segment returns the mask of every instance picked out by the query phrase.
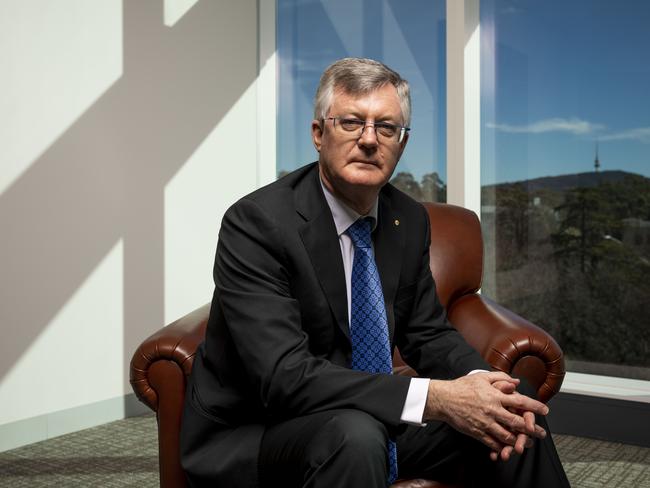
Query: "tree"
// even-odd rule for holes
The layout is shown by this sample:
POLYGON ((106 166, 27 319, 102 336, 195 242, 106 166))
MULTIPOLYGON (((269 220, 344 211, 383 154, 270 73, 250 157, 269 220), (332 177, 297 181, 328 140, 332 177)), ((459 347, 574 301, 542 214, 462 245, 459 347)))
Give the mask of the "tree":
POLYGON ((608 238, 607 236, 620 235, 620 221, 612 216, 608 202, 600 187, 593 188, 576 188, 567 193, 565 203, 557 207, 556 211, 562 216, 559 231, 552 236, 558 258, 565 264, 569 264, 575 257, 580 264, 580 269, 584 273, 589 265, 595 265, 603 253, 603 241, 608 238))
POLYGON ((422 195, 422 201, 433 202, 446 202, 447 196, 447 187, 443 180, 441 180, 437 172, 424 174, 421 181, 422 195))
POLYGON ((556 296, 553 300, 561 325, 558 340, 569 357, 590 361, 643 366, 650 366, 648 324, 650 313, 650 283, 647 279, 650 263, 637 249, 626 245, 619 239, 622 233, 623 219, 647 215, 650 190, 650 185, 634 177, 590 188, 577 188, 567 192, 565 202, 556 208, 560 219, 559 231, 552 236, 559 278, 556 296))
POLYGON ((397 188, 406 193, 413 198, 418 201, 422 201, 422 190, 418 182, 414 178, 412 174, 408 172, 400 172, 395 175, 390 182, 392 184, 397 188))

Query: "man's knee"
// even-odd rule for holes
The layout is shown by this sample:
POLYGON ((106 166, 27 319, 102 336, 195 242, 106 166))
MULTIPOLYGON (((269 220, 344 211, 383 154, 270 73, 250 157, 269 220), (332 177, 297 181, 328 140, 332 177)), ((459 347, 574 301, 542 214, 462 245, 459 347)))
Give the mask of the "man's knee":
POLYGON ((373 463, 386 464, 386 449, 388 437, 386 427, 372 416, 357 410, 338 410, 332 412, 330 419, 326 422, 315 436, 311 443, 312 450, 318 459, 322 462, 334 456, 339 457, 347 463, 373 463))
POLYGON ((260 472, 261 486, 296 486, 319 487, 344 486, 364 486, 373 487, 385 485, 388 471, 387 450, 388 433, 385 426, 373 417, 361 411, 342 409, 316 413, 271 427, 266 431, 260 452, 260 472))

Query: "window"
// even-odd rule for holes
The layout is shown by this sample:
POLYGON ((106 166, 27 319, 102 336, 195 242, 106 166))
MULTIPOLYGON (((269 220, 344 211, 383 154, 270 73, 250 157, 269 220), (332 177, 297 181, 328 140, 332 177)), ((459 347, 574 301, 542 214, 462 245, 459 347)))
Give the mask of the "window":
POLYGON ((650 50, 650 4, 644 0, 633 0, 623 3, 606 0, 545 0, 481 0, 482 57, 481 61, 482 97, 481 179, 482 221, 486 250, 486 266, 483 293, 548 330, 558 341, 567 356, 568 370, 650 380, 650 249, 647 243, 650 225, 650 50))
POLYGON ((441 0, 356 0, 336 1, 314 0, 279 0, 277 6, 278 85, 277 160, 278 177, 318 158, 311 141, 310 126, 313 116, 313 98, 322 72, 331 62, 344 57, 369 57, 383 62, 397 71, 410 82, 413 104, 410 140, 392 179, 393 184, 420 200, 446 201, 445 90, 445 2, 441 0))

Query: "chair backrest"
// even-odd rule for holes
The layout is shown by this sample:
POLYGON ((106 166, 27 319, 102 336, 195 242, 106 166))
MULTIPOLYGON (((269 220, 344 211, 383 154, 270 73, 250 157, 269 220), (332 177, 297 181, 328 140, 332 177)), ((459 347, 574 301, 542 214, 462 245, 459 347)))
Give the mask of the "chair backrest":
POLYGON ((439 296, 442 304, 446 307, 461 296, 477 292, 481 285, 483 266, 483 244, 480 223, 475 213, 469 210, 455 205, 436 203, 423 203, 429 215, 431 227, 430 267, 436 283, 439 296))
MULTIPOLYGON (((448 309, 450 304, 463 296, 475 293, 480 289, 482 276, 483 260, 483 245, 480 224, 478 218, 475 213, 462 207, 448 204, 427 202, 423 204, 429 216, 431 230, 430 259, 430 268, 436 283, 437 291, 442 304, 448 309)), ((393 364, 399 374, 416 375, 413 370, 405 364, 396 347, 393 358, 393 364)))

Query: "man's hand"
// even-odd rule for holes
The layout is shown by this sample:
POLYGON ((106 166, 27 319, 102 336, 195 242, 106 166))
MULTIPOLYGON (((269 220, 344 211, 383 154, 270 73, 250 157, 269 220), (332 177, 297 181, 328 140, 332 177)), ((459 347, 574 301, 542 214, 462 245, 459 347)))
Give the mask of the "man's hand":
POLYGON ((500 372, 485 372, 462 377, 452 381, 430 380, 424 415, 424 421, 433 419, 444 421, 457 430, 480 441, 492 450, 491 457, 495 461, 500 454, 502 459, 508 459, 513 451, 521 453, 530 442, 528 436, 542 438, 547 434, 543 429, 534 423, 534 414, 546 415, 549 409, 542 403, 514 391, 520 381, 500 372))
MULTIPOLYGON (((532 447, 533 443, 532 439, 527 434, 519 433, 515 442, 514 446, 508 445, 504 446, 500 452, 492 451, 490 454, 490 458, 494 461, 498 460, 499 456, 503 461, 507 461, 510 457, 513 451, 519 454, 523 454, 525 448, 532 447)), ((499 380, 493 383, 494 387, 507 394, 513 393, 515 390, 515 386, 512 382, 499 380)), ((534 413, 527 411, 522 412, 517 412, 524 418, 528 431, 534 429, 535 423, 535 418, 534 413)))

